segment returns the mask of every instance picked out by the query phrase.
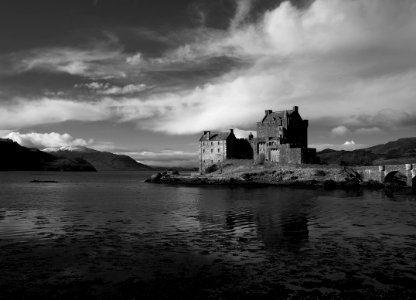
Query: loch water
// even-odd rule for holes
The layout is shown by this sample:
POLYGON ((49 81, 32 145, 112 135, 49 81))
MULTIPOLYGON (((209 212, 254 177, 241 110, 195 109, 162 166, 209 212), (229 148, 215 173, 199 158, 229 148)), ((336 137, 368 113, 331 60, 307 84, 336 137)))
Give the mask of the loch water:
POLYGON ((416 298, 416 195, 406 192, 386 192, 382 190, 343 190, 301 189, 277 187, 187 186, 158 185, 142 183, 151 174, 144 172, 104 172, 92 173, 38 172, 1 172, 0 178, 0 299, 32 299, 38 297, 46 299, 141 299, 187 298, 192 299, 249 299, 346 298, 351 299, 374 298, 416 298), (55 182, 30 182, 34 180, 55 182))

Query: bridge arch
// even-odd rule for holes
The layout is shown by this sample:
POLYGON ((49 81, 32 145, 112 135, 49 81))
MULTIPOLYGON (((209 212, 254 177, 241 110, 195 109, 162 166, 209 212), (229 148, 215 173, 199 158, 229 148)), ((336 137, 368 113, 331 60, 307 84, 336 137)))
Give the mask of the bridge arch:
POLYGON ((386 183, 390 183, 394 184, 403 185, 403 186, 407 185, 407 176, 401 172, 399 171, 392 171, 388 173, 387 173, 384 179, 385 184, 386 183))
POLYGON ((412 179, 411 181, 412 185, 412 189, 416 191, 416 172, 413 172, 412 175, 412 179))

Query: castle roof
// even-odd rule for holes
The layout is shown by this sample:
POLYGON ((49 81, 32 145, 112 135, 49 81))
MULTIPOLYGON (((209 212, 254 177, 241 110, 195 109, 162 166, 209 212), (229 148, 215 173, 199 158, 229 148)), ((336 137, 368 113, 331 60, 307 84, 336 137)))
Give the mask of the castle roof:
POLYGON ((231 132, 215 132, 211 131, 209 135, 210 136, 204 134, 204 135, 201 136, 200 141, 221 141, 225 140, 230 136, 231 132))
POLYGON ((266 122, 270 122, 275 120, 274 119, 278 120, 279 119, 284 119, 286 115, 286 114, 290 116, 296 110, 284 110, 282 111, 277 111, 268 113, 270 114, 265 115, 262 121, 261 121, 262 123, 266 122))

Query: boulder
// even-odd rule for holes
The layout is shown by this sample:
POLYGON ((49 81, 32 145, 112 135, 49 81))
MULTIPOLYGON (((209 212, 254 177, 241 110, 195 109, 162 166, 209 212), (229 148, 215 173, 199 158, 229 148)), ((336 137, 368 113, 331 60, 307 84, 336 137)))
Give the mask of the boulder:
POLYGON ((150 176, 150 177, 145 180, 146 183, 156 183, 160 182, 161 178, 162 178, 162 174, 160 172, 155 174, 154 174, 150 176))

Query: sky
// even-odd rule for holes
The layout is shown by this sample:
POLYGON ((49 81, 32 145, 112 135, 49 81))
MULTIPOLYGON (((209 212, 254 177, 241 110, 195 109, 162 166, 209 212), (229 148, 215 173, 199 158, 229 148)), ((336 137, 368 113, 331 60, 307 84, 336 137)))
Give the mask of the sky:
POLYGON ((82 146, 129 155, 137 160, 151 165, 188 166, 196 163, 198 139, 203 130, 227 130, 234 127, 240 137, 255 129, 267 109, 283 110, 298 106, 302 117, 309 120, 309 145, 320 150, 327 148, 352 150, 416 135, 416 0, 305 0, 301 1, 253 0, 1 0, 0 8, 0 137, 9 137, 25 146, 41 149, 82 146))

